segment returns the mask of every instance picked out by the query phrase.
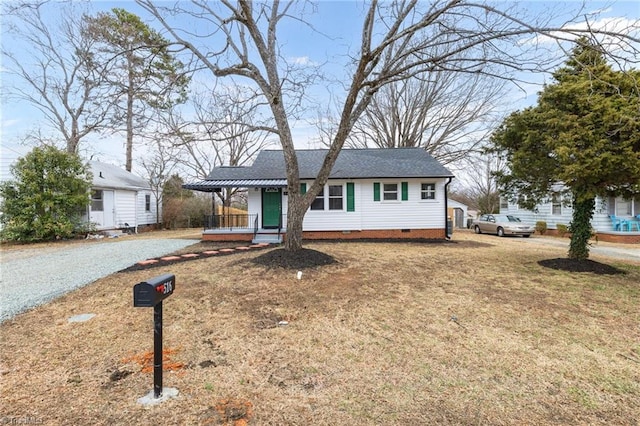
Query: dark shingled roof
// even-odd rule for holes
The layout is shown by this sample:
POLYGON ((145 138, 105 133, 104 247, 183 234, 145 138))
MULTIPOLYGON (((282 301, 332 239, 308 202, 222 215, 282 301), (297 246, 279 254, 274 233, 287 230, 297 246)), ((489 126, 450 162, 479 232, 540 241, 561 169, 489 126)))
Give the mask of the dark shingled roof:
MULTIPOLYGON (((428 153, 420 148, 398 148, 394 149, 346 149, 341 151, 329 177, 335 179, 439 177, 453 177, 452 173, 444 167, 428 153)), ((248 167, 220 167, 213 170, 206 180, 265 179, 286 179, 284 155, 282 150, 265 150, 260 152, 252 166, 248 167)), ((298 159, 301 179, 312 179, 317 176, 327 151, 323 149, 315 150, 296 150, 298 159)))
MULTIPOLYGON (((419 178, 438 178, 453 177, 453 174, 424 150, 420 148, 396 148, 392 149, 344 149, 340 153, 330 175, 330 179, 368 179, 419 178)), ((186 189, 210 190, 214 187, 240 186, 286 186, 286 179, 284 155, 282 150, 264 150, 259 153, 252 166, 244 167, 218 167, 213 170, 205 181, 184 185, 186 189), (247 181, 258 183, 247 185, 247 181), (242 185, 237 182, 229 181, 244 181, 242 185), (266 185, 270 180, 273 185, 266 185)), ((300 179, 313 179, 317 176, 327 152, 326 148, 313 150, 296 150, 299 165, 300 179)))

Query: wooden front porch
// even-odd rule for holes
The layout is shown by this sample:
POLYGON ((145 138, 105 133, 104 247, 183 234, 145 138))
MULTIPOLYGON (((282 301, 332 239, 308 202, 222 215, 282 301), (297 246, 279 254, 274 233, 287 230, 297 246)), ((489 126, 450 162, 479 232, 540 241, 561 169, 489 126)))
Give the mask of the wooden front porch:
POLYGON ((284 226, 286 219, 282 214, 278 226, 275 227, 263 228, 260 223, 259 214, 216 214, 214 215, 206 215, 204 219, 204 228, 202 237, 203 241, 250 241, 253 243, 281 243, 286 229, 284 226))

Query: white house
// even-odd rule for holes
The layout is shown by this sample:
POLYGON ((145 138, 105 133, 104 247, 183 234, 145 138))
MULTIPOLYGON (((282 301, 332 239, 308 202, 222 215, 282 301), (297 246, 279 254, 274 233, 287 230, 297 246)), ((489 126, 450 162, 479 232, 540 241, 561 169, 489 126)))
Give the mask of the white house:
POLYGON ((93 175, 91 202, 85 219, 95 224, 97 230, 132 229, 136 231, 141 227, 153 225, 158 222, 157 218, 161 217, 157 209, 156 198, 152 191, 150 186, 144 179, 116 166, 95 161, 90 161, 89 167, 93 175))
MULTIPOLYGON (((416 148, 395 149, 345 149, 340 152, 326 185, 305 214, 303 225, 304 239, 380 239, 384 238, 439 239, 447 238, 447 187, 453 178, 453 174, 422 149, 416 148)), ((188 189, 210 192, 219 191, 223 188, 248 188, 248 216, 231 221, 222 216, 210 218, 209 223, 202 236, 206 240, 281 240, 281 235, 286 235, 287 185, 283 152, 278 150, 266 150, 259 153, 254 163, 248 167, 219 167, 214 169, 205 181, 184 185, 188 189)), ((302 193, 311 185, 324 160, 327 150, 296 150, 299 165, 302 193)))
MULTIPOLYGON (((640 198, 630 199, 625 199, 621 197, 597 197, 591 225, 597 233, 599 240, 606 241, 630 243, 640 243, 640 198)), ((556 230, 558 224, 569 225, 572 219, 573 210, 569 200, 562 198, 560 186, 556 186, 554 190, 546 201, 536 206, 532 211, 519 206, 517 202, 510 202, 505 198, 501 196, 500 209, 500 214, 511 214, 519 217, 522 221, 533 224, 539 221, 545 221, 549 230, 556 230)))

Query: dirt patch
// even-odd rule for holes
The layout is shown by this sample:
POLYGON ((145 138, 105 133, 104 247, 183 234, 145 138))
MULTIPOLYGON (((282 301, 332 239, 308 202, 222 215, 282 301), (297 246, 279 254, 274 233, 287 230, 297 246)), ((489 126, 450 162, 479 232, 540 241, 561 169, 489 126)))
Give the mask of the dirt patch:
POLYGON ((338 262, 332 256, 316 250, 304 248, 294 252, 290 252, 284 249, 276 249, 263 254, 253 259, 253 263, 259 265, 269 268, 279 268, 301 270, 334 264, 338 262))
POLYGON ((564 258, 555 258, 553 259, 548 259, 539 261, 538 264, 548 268, 570 272, 587 272, 599 275, 608 275, 623 274, 625 272, 614 267, 595 261, 587 259, 583 260, 564 258))

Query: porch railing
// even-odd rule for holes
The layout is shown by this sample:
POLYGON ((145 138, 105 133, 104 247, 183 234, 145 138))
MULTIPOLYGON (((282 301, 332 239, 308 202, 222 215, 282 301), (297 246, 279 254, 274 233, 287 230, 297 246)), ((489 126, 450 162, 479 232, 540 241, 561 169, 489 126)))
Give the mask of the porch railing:
POLYGON ((238 230, 247 230, 255 232, 255 229, 257 225, 258 218, 258 214, 226 214, 222 215, 205 215, 204 220, 204 230, 227 230, 231 231, 238 230))
POLYGON ((256 213, 255 217, 253 233, 253 238, 255 241, 258 231, 258 216, 256 213))

